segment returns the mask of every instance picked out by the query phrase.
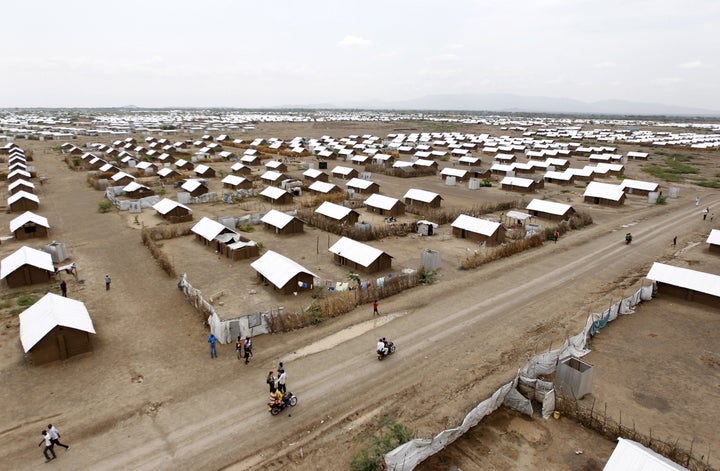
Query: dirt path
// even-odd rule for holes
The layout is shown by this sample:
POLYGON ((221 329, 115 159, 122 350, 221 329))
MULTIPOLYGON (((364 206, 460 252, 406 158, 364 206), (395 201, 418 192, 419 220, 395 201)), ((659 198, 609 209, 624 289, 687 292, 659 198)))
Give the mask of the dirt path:
MULTIPOLYGON (((653 206, 617 218, 609 208, 597 209, 614 222, 571 233, 556 243, 462 274, 453 282, 419 288, 385 303, 383 312, 396 316, 389 322, 370 320, 366 305, 341 319, 314 329, 256 339, 257 356, 247 367, 236 360, 231 346, 221 346, 218 360, 209 360, 206 341, 207 333, 172 281, 162 273, 141 244, 138 231, 127 223, 126 215, 100 214, 96 211, 100 194, 86 187, 83 174, 67 172, 55 158, 37 163, 51 165, 59 177, 48 185, 43 201, 54 205, 54 238, 67 241, 69 251, 78 264, 83 285, 70 283, 69 293, 85 301, 97 325, 96 353, 59 366, 4 368, 2 400, 14 406, 0 413, 0 436, 5 442, 2 461, 14 468, 43 465, 34 438, 49 419, 60 424, 73 449, 52 464, 59 469, 236 469, 327 469, 328 465, 345 468, 363 428, 380 414, 388 414, 414 429, 417 436, 430 436, 459 422, 466 411, 510 378, 533 352, 548 349, 547 338, 554 338, 555 345, 580 330, 587 314, 622 296, 625 277, 639 280, 653 261, 669 256, 671 235, 688 233, 702 227, 693 200, 671 200, 667 207, 653 206), (265 410, 267 390, 263 377, 282 359, 286 360, 289 388, 299 396, 298 406, 273 418, 265 410), (380 335, 395 340, 399 353, 381 364, 374 359, 373 346, 380 335), (361 325, 340 343, 323 339, 352 324, 361 325), (633 224, 634 243, 628 247, 623 244, 624 224, 633 224), (105 293, 101 278, 108 271, 113 278, 112 290, 105 293), (319 348, 308 347, 315 340, 319 348)), ((717 207, 720 197, 716 194, 702 201, 717 207)))

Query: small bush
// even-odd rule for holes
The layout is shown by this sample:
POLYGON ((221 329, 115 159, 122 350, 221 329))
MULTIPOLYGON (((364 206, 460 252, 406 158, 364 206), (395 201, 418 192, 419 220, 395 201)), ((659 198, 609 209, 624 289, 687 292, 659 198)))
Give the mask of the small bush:
POLYGON ((393 418, 388 417, 384 417, 379 420, 379 429, 378 434, 370 437, 368 447, 362 449, 357 452, 350 463, 350 469, 353 471, 373 471, 382 469, 382 461, 383 455, 400 445, 413 439, 414 435, 412 431, 403 425, 396 422, 393 418))
POLYGON ((29 306, 35 303, 38 299, 37 297, 24 295, 20 296, 17 300, 17 304, 20 306, 29 306))
POLYGON ((111 201, 109 200, 103 200, 98 203, 98 209, 100 213, 105 213, 109 211, 112 207, 113 205, 111 201))
POLYGON ((249 233, 254 232, 255 228, 251 223, 246 223, 237 227, 240 231, 249 233))
POLYGON ((660 205, 664 205, 667 204, 667 197, 665 196, 659 196, 657 199, 656 204, 660 205))

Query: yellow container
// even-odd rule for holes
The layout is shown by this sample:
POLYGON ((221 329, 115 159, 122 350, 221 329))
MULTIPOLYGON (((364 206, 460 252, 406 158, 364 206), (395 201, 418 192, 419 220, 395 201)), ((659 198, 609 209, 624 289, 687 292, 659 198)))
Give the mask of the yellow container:
POLYGON ((560 413, 559 411, 555 411, 553 412, 553 416, 555 419, 559 419, 560 417, 560 413))

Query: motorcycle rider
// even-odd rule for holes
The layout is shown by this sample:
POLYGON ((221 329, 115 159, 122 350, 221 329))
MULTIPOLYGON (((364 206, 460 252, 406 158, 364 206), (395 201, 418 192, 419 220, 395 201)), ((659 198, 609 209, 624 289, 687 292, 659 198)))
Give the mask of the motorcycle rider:
POLYGON ((281 392, 274 387, 272 387, 270 391, 270 403, 271 407, 273 405, 282 406, 283 402, 283 396, 281 392))
POLYGON ((381 338, 378 342, 376 349, 377 353, 382 355, 383 356, 387 355, 388 351, 387 342, 386 344, 385 338, 381 338))
POLYGON ((630 232, 628 232, 625 237, 626 243, 627 244, 631 243, 632 239, 632 236, 630 232))

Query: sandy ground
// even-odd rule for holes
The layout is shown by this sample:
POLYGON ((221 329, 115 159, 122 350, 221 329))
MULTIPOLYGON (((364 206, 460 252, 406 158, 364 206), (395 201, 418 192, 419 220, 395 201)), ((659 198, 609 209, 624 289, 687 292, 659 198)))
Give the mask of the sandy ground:
MULTIPOLYGON (((400 268, 429 243, 441 250, 445 262, 438 282, 381 302, 382 318, 373 320, 368 305, 316 327, 255 338, 255 356, 248 366, 236 360, 232 345, 219 346, 219 359, 210 360, 203 321, 141 245, 138 227, 126 213, 97 213, 101 194, 86 185, 84 172, 70 172, 50 147, 59 143, 18 142, 35 151, 38 173, 50 178, 39 190, 41 214, 50 219, 53 239, 65 242, 83 283, 68 279, 69 295, 86 303, 97 329, 93 353, 36 368, 24 360, 18 337, 18 318, 4 313, 0 345, 0 393, 0 435, 4 442, 0 460, 12 469, 41 469, 40 431, 50 421, 58 426, 72 448, 51 465, 63 469, 344 469, 382 416, 391 416, 424 438, 459 423, 468 410, 514 376, 514 372, 534 353, 555 347, 581 329, 587 315, 636 290, 652 262, 659 260, 720 274, 720 258, 707 252, 704 242, 712 223, 703 220, 694 202, 695 195, 720 214, 719 192, 681 186, 681 197, 659 207, 632 196, 623 208, 588 208, 579 202, 580 188, 562 194, 593 215, 596 225, 564 236, 559 242, 470 271, 457 271, 456 254, 468 250, 460 241, 439 236, 431 242, 409 238, 383 240, 382 249, 399 255, 393 268, 400 268), (283 360, 289 372, 288 387, 300 397, 298 406, 273 418, 267 413, 265 375, 283 360), (372 351, 379 335, 396 340, 398 354, 379 364, 372 351), (621 239, 630 226, 636 240, 627 248, 621 239), (112 290, 106 293, 102 279, 106 272, 113 276, 112 290), (678 235, 678 248, 669 243, 678 235)), ((637 314, 621 319, 594 339, 588 361, 598 369, 592 397, 659 436, 693 438, 697 450, 717 446, 717 402, 718 366, 704 359, 717 354, 718 310, 664 298, 641 307, 637 314), (670 322, 675 311, 692 321, 682 330, 670 322), (672 316, 665 323, 654 312, 672 316)), ((425 469, 558 469, 601 469, 614 445, 566 420, 528 419, 503 410, 486 421, 425 469)), ((168 250, 185 254, 176 268, 202 280, 218 270, 235 270, 240 291, 248 284, 247 262, 219 263, 189 237, 169 242, 168 250)), ((281 137, 362 134, 384 135, 396 129, 418 129, 414 124, 390 123, 371 128, 361 124, 259 126, 257 135, 281 137)), ((267 245, 280 243, 297 252, 314 234, 309 233, 279 242, 263 234, 267 245)), ((446 193, 435 178, 402 183, 446 193)), ((313 242, 310 257, 329 271, 337 270, 326 255, 318 256, 313 242)), ((476 193, 458 187, 449 192, 449 204, 476 193)), ((23 244, 6 239, 0 247, 3 258, 23 244)), ((217 215, 220 205, 195 209, 195 217, 217 215)), ((382 183, 385 194, 401 196, 407 188, 382 183)), ((507 197, 495 187, 481 194, 493 198, 507 197)), ((647 179, 632 162, 628 173, 647 179)), ((716 163, 702 167, 710 175, 719 171, 716 163)), ((5 227, 14 214, 1 214, 0 221, 5 227)), ((146 213, 142 220, 149 225, 155 216, 146 213)), ((35 287, 39 294, 58 287, 35 287)))

